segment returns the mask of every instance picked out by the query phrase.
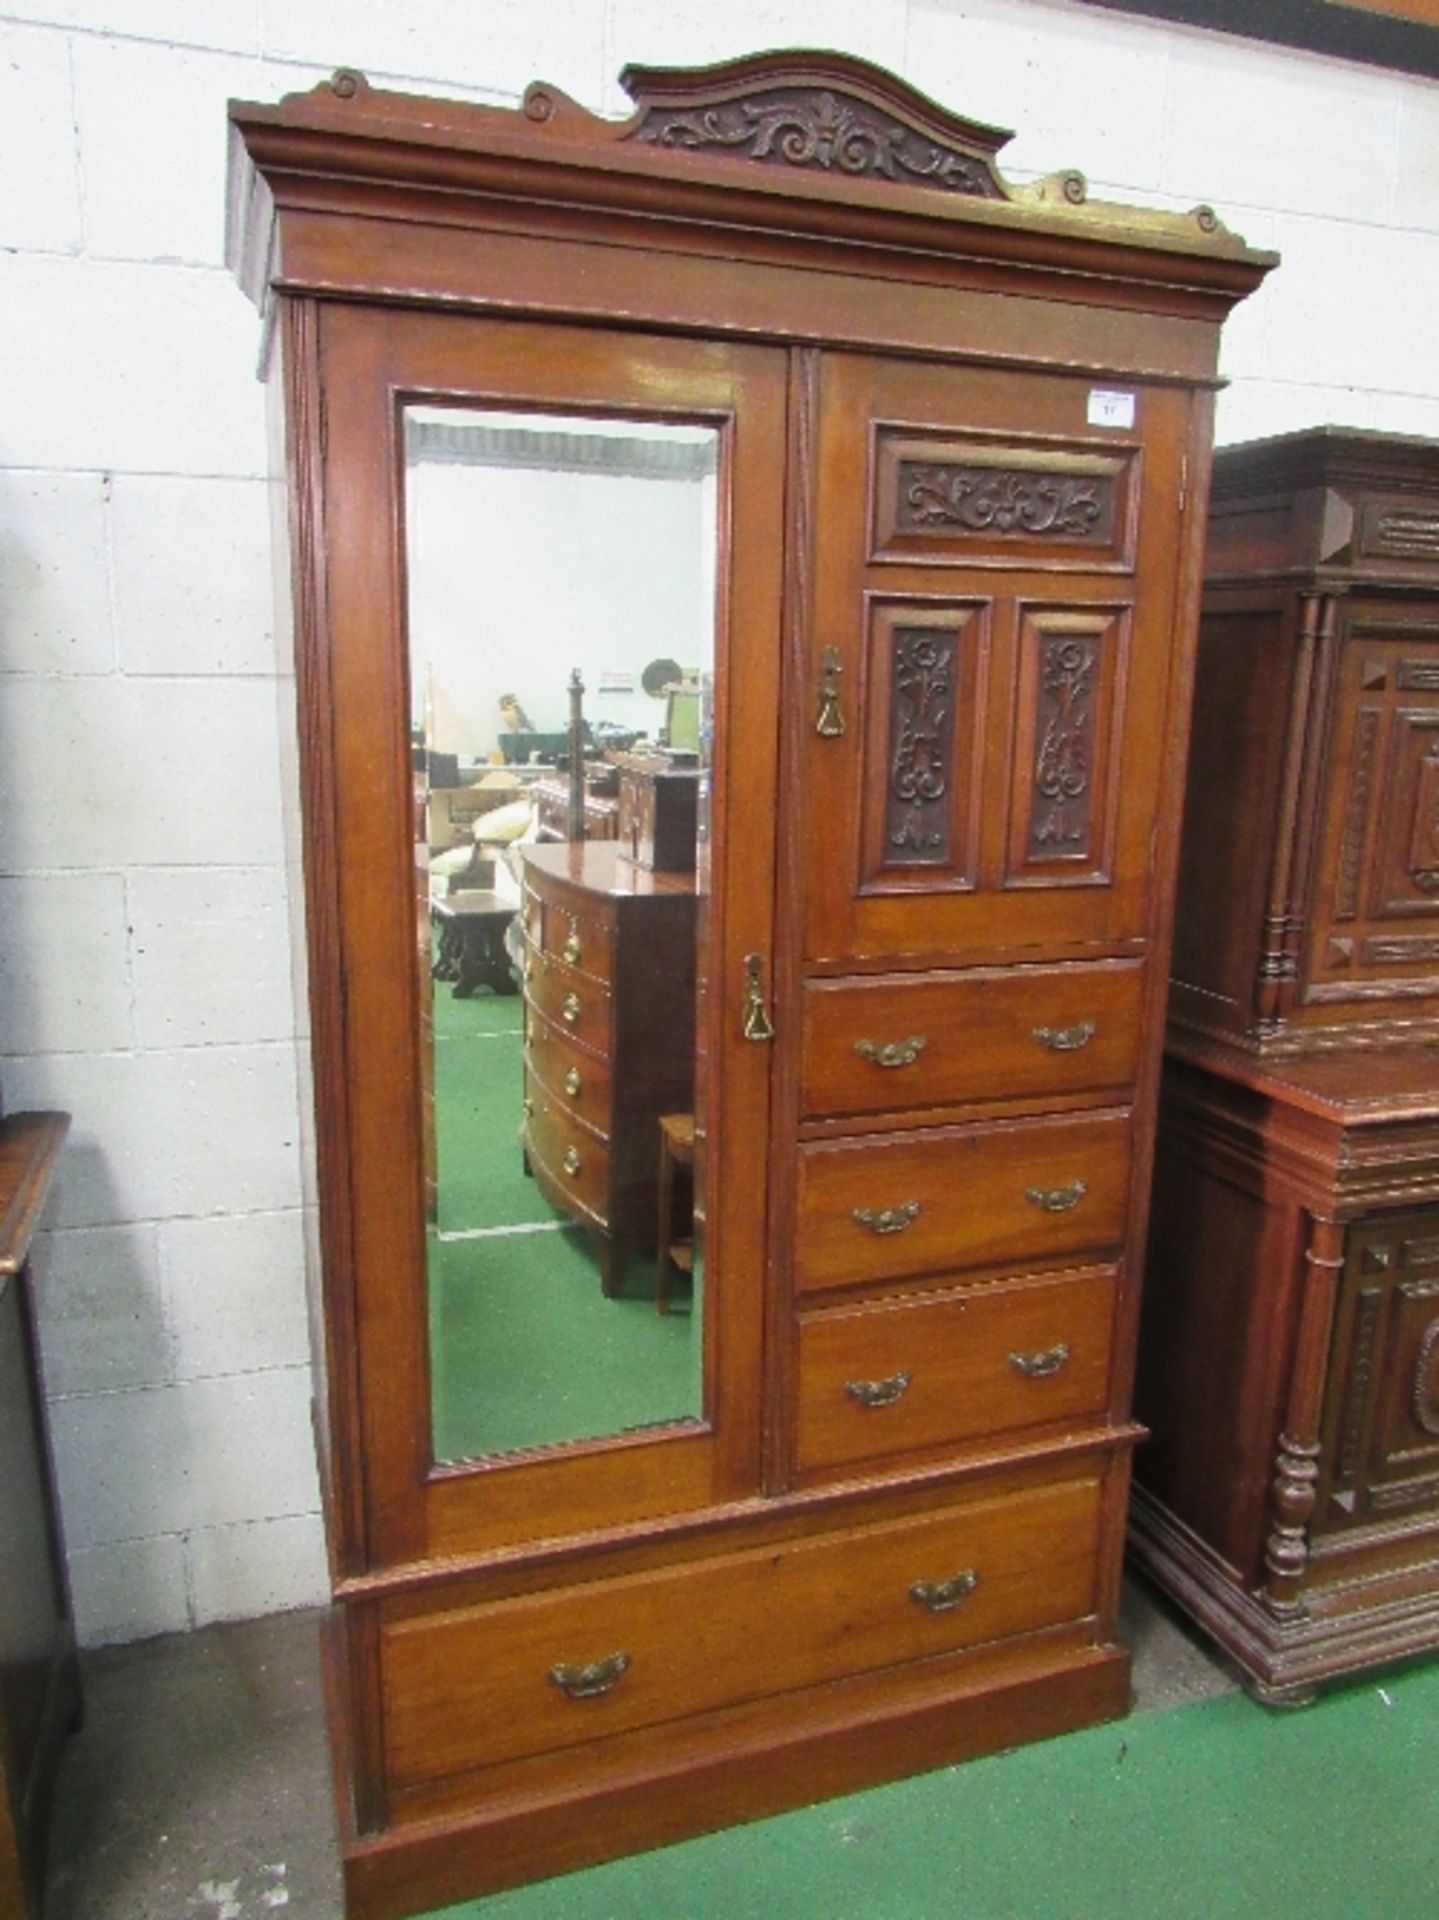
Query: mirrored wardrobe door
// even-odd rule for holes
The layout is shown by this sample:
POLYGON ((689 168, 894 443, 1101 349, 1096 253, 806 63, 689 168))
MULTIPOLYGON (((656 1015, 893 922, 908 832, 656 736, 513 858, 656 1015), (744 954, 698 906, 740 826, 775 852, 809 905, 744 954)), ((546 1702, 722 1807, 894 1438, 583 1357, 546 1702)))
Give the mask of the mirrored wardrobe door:
POLYGON ((377 1471, 370 1533, 379 1554, 458 1549, 709 1503, 757 1485, 763 1207, 770 1046, 746 1022, 748 984, 772 951, 771 871, 775 822, 785 363, 778 353, 469 319, 335 312, 324 317, 328 473, 350 477, 325 498, 333 564, 327 589, 345 1048, 357 1111, 377 1116, 353 1149, 358 1412, 377 1471))

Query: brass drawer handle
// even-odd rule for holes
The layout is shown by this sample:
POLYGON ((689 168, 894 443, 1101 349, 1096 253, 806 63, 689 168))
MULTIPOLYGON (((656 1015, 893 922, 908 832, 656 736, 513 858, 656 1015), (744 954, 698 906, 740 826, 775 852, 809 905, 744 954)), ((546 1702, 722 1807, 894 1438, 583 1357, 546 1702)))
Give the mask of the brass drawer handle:
POLYGON ((566 1147, 562 1159, 562 1163, 566 1172, 573 1177, 578 1175, 581 1170, 581 1157, 575 1146, 566 1147))
POLYGON ((573 926, 562 950, 562 956, 566 962, 572 965, 578 965, 582 956, 582 950, 577 928, 573 926))
POLYGON ((1032 1354, 1012 1352, 1009 1356, 1009 1362, 1014 1369, 1027 1378, 1036 1379, 1048 1378, 1058 1373, 1070 1358, 1070 1350, 1066 1342, 1060 1342, 1049 1348, 1032 1354))
POLYGON ((566 996, 561 1009, 562 1017, 566 1024, 573 1026, 578 1022, 582 1010, 581 1001, 576 993, 572 992, 566 996))
POLYGON ((1069 1052, 1081 1050, 1093 1039, 1097 1031, 1097 1023, 1093 1020, 1084 1020, 1072 1026, 1063 1028, 1037 1027, 1032 1030, 1032 1039, 1041 1046, 1056 1052, 1069 1052))
POLYGON ((1073 1209, 1088 1192, 1086 1182, 1076 1181, 1066 1186, 1052 1189, 1029 1187, 1025 1189, 1025 1198, 1033 1205, 1048 1213, 1061 1213, 1073 1209))
POLYGON ((578 1069, 572 1066, 566 1072, 563 1084, 565 1092, 572 1098, 577 1097, 581 1090, 582 1081, 578 1069))
POLYGON ((844 1386, 844 1395, 865 1409, 879 1409, 893 1405, 902 1397, 912 1383, 912 1374, 907 1371, 901 1371, 887 1378, 875 1381, 847 1381, 844 1386))
POLYGON ((863 1208, 853 1210, 852 1217, 856 1223, 878 1235, 888 1235, 900 1233, 908 1229, 918 1217, 921 1211, 921 1202, 912 1201, 893 1208, 877 1211, 863 1208))
POLYGON ((846 724, 840 701, 840 679, 843 671, 839 650, 831 645, 821 648, 820 663, 819 708, 816 721, 816 731, 821 737, 834 738, 844 736, 846 724))
POLYGON ((600 1697, 611 1691, 631 1666, 631 1657, 621 1650, 598 1661, 583 1665, 558 1663, 549 1668, 549 1682, 573 1700, 582 1700, 600 1697))
POLYGON ((965 1569, 944 1582, 918 1581, 911 1585, 908 1593, 914 1602, 932 1613, 943 1613, 955 1610, 974 1593, 979 1583, 978 1572, 973 1569, 965 1569))
POLYGON ((855 1051, 863 1058, 882 1068, 899 1068, 913 1064, 927 1045, 927 1038, 922 1035, 913 1035, 904 1040, 890 1043, 877 1043, 867 1038, 855 1041, 855 1051))

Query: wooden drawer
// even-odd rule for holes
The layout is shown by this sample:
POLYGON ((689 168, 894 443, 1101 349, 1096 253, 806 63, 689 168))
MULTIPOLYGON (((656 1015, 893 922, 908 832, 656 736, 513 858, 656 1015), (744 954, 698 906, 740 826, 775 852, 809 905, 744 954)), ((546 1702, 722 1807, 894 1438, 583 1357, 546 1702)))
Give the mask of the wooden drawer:
POLYGON ((545 899, 531 886, 526 891, 523 913, 526 936, 537 951, 572 966, 596 979, 608 982, 613 980, 615 927, 606 921, 570 911, 558 902, 545 899))
POLYGON ((795 1283, 799 1292, 940 1274, 990 1264, 1014 1266, 1117 1246, 1123 1237, 1129 1168, 1130 1130, 1128 1113, 1103 1112, 873 1136, 800 1147, 795 1283))
POLYGON ((1100 1491, 1096 1480, 1074 1480, 1006 1497, 596 1583, 390 1624, 382 1632, 384 1735, 390 1783, 397 1787, 920 1659, 1087 1615, 1093 1608, 1100 1491), (573 1699, 551 1678, 553 1668, 619 1664, 627 1662, 605 1691, 573 1699), (951 1591, 913 1594, 917 1582, 951 1591))
POLYGON ((607 1053, 611 1047, 612 1003, 607 986, 551 957, 527 947, 526 991, 529 1002, 553 1023, 596 1052, 607 1053))
POLYGON ((1034 1097, 1126 1088, 1135 1076, 1143 969, 1137 961, 1098 964, 984 969, 958 974, 928 974, 810 982, 804 991, 803 1104, 807 1116, 824 1117, 1009 1097, 1034 1097))
POLYGON ((561 1111, 573 1114, 604 1133, 611 1131, 613 1069, 610 1060, 584 1050, 572 1040, 567 1030, 553 1025, 532 1007, 527 1027, 526 1046, 527 1065, 546 1091, 542 1096, 561 1111))
POLYGON ((566 1200, 602 1222, 606 1218, 609 1181, 609 1153, 607 1143, 583 1126, 573 1115, 556 1107, 543 1083, 527 1071, 525 1145, 531 1159, 566 1200))
POLYGON ((1112 1270, 803 1314, 799 1324, 799 1376, 796 1466, 803 1473, 996 1436, 1031 1426, 1098 1415, 1107 1404, 1117 1274, 1112 1270))

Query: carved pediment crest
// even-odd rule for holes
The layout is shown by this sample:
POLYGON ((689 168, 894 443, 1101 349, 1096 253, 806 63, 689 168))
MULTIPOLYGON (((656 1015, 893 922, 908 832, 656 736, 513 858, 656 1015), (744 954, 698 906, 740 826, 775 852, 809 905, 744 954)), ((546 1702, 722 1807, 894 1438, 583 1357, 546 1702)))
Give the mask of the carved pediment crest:
POLYGON ((955 116, 881 70, 846 56, 821 54, 771 54, 692 71, 626 67, 620 81, 639 108, 626 136, 650 145, 773 166, 809 169, 850 178, 870 178, 988 199, 1008 199, 1009 193, 993 162, 1011 134, 955 116))

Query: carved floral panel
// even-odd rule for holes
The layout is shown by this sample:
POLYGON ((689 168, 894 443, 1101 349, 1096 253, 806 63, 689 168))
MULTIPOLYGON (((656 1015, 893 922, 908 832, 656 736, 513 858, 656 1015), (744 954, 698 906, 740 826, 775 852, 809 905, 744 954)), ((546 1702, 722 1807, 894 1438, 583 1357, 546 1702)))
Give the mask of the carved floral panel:
POLYGON ((971 885, 975 877, 982 691, 989 638, 987 603, 949 604, 941 606, 878 605, 873 611, 869 650, 866 746, 864 852, 867 885, 903 882, 907 873, 929 885, 971 885))
POLYGON ((1115 771, 1111 746, 1125 622, 1122 610, 1090 607, 1040 607, 1030 604, 1021 613, 1017 719, 1012 772, 1009 867, 1010 883, 1092 882, 1106 876, 1115 799, 1115 771))
POLYGON ((874 471, 872 559, 937 564, 1029 564, 1036 560, 1072 567, 1131 566, 1133 559, 1134 455, 1127 449, 1079 451, 1077 442, 1019 443, 879 428, 874 471))
POLYGON ((958 531, 1004 538, 1042 537, 1071 542, 1106 543, 1112 538, 1116 484, 1113 474, 1077 475, 1021 468, 908 460, 899 462, 896 525, 905 534, 958 531))

